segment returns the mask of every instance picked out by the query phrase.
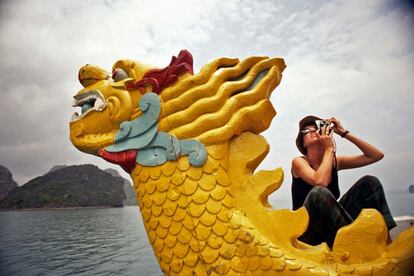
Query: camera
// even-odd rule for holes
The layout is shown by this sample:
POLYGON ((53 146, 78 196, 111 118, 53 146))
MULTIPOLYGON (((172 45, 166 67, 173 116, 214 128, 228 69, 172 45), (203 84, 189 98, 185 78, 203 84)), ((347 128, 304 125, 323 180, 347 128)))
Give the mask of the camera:
POLYGON ((332 129, 334 126, 334 124, 326 120, 316 120, 315 122, 316 128, 317 126, 318 132, 319 134, 323 134, 320 132, 322 131, 322 127, 326 127, 330 128, 330 131, 332 131, 332 129))

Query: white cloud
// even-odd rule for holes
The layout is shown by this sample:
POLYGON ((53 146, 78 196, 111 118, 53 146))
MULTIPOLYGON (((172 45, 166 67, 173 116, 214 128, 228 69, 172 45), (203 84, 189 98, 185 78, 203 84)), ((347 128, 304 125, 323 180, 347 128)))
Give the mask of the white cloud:
MULTIPOLYGON (((414 116, 413 108, 414 38, 411 30, 414 22, 413 13, 385 0, 311 2, 307 1, 278 3, 274 1, 149 1, 86 1, 78 2, 46 1, 34 6, 30 1, 10 1, 1 3, 0 36, 0 81, 3 87, 0 105, 0 163, 9 167, 20 183, 47 171, 54 164, 92 162, 104 167, 109 164, 75 150, 68 140, 68 122, 72 112, 71 97, 81 87, 77 82, 77 69, 87 63, 93 63, 109 70, 114 62, 121 58, 135 59, 158 66, 165 66, 180 49, 187 48, 193 53, 196 71, 209 60, 221 56, 244 57, 252 55, 283 56, 287 64, 282 83, 271 97, 278 114, 269 130, 265 134, 271 146, 271 151, 262 168, 283 167, 286 175, 282 191, 275 198, 290 198, 290 159, 298 153, 294 144, 297 123, 300 118, 310 113, 323 116, 338 116, 351 131, 381 147, 388 155, 400 155, 410 147, 414 132, 409 127, 414 116), (407 138, 395 142, 395 134, 403 131, 407 138)), ((383 161, 392 168, 377 172, 386 178, 389 170, 398 170, 398 163, 383 161)), ((341 142, 338 146, 345 151, 353 148, 341 142)), ((407 170, 400 173, 401 178, 411 179, 407 170)), ((406 163, 413 165, 409 158, 406 163)))

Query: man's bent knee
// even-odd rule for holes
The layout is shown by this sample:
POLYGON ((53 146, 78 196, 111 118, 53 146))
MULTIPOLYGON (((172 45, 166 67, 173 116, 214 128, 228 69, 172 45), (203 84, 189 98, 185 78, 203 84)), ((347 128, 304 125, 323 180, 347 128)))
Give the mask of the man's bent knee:
POLYGON ((361 182, 365 184, 363 185, 368 185, 374 190, 379 188, 382 189, 382 184, 378 178, 374 176, 370 175, 366 175, 361 178, 361 182))
POLYGON ((335 200, 334 196, 332 194, 327 188, 319 186, 314 186, 316 187, 313 187, 306 197, 304 205, 306 205, 315 203, 319 203, 326 201, 335 200))

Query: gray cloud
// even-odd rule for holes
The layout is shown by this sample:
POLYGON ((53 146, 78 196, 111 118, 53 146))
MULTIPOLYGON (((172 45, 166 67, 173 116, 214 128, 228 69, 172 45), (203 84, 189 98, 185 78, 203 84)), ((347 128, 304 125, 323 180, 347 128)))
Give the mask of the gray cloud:
MULTIPOLYGON (((264 133, 271 146, 271 151, 261 167, 267 169, 283 166, 286 176, 281 191, 271 198, 273 202, 290 197, 290 160, 298 153, 294 145, 297 121, 305 115, 338 116, 347 128, 381 148, 387 157, 380 163, 367 168, 343 174, 344 183, 350 183, 363 173, 373 173, 382 178, 387 189, 404 188, 412 178, 409 173, 414 155, 411 146, 414 135, 412 128, 413 108, 414 38, 411 30, 414 22, 412 10, 398 2, 378 1, 297 1, 282 4, 272 1, 233 1, 105 1, 47 1, 35 6, 29 1, 2 1, 0 12, 0 81, 2 88, 0 106, 0 164, 9 167, 20 184, 45 172, 55 164, 75 164, 91 162, 103 168, 114 167, 95 157, 78 152, 68 141, 68 122, 74 110, 71 106, 72 96, 82 87, 77 82, 77 69, 87 63, 93 63, 109 70, 114 62, 121 58, 133 59, 164 67, 181 48, 188 48, 194 56, 196 71, 209 60, 221 56, 244 57, 252 55, 282 56, 288 65, 281 84, 271 97, 278 113, 270 129, 264 133)), ((338 152, 351 154, 355 149, 343 141, 338 140, 338 152)))

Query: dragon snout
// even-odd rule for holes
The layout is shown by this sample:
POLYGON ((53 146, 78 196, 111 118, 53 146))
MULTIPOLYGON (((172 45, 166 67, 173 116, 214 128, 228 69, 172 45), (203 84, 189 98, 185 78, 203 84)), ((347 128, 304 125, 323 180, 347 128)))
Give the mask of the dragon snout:
POLYGON ((78 75, 79 82, 81 83, 83 87, 87 87, 94 84, 99 81, 111 79, 111 74, 106 71, 103 69, 95 65, 93 65, 87 64, 80 68, 78 75))

